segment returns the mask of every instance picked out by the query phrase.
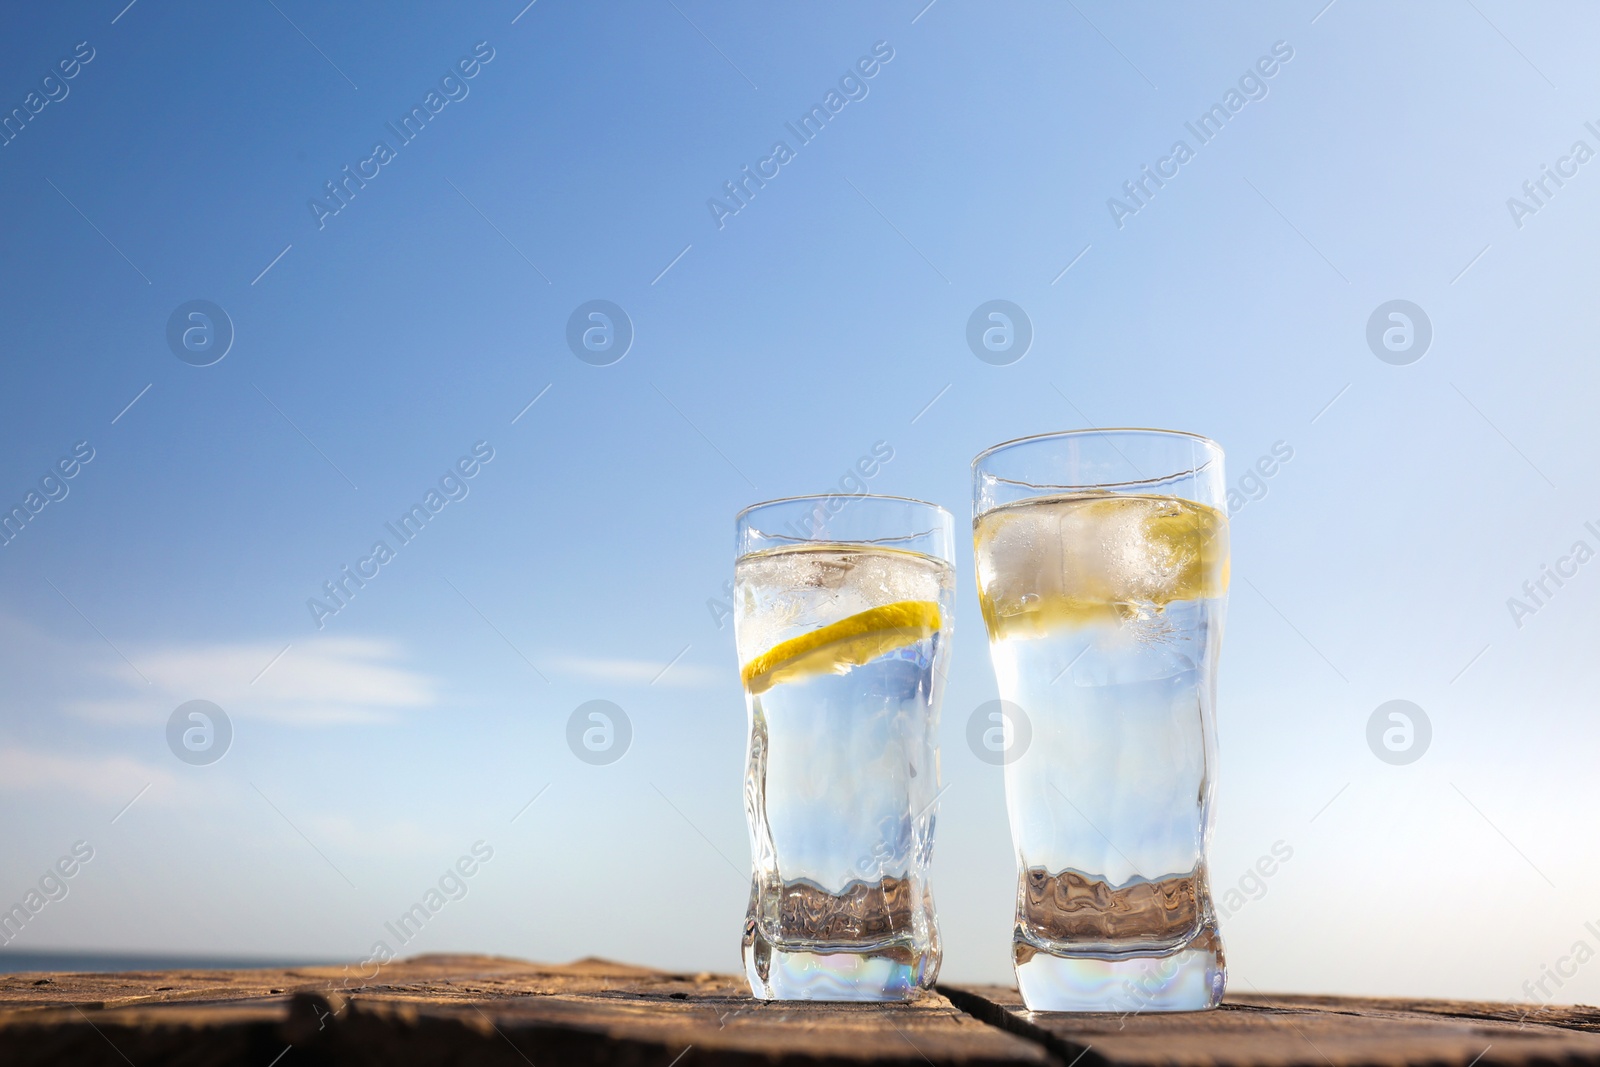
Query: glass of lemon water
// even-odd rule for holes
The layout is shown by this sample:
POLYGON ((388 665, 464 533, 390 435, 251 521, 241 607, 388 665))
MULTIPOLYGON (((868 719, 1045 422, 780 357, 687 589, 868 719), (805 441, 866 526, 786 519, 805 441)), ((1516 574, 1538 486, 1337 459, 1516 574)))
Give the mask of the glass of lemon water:
POLYGON ((997 445, 974 459, 974 538, 978 586, 998 687, 1019 742, 1003 759, 1008 811, 1019 868, 1012 957, 1021 994, 1030 1010, 1123 1012, 1193 1010, 1215 1007, 1223 995, 1226 966, 1208 881, 1207 857, 1216 756, 1214 700, 1229 571, 1223 452, 1214 442, 1194 435, 1162 430, 1106 429, 1044 435, 997 445))
POLYGON ((938 720, 953 618, 953 523, 948 511, 926 502, 869 494, 793 498, 754 505, 738 515, 734 622, 749 728, 744 796, 753 860, 751 891, 741 948, 753 996, 770 1000, 910 1001, 934 984, 942 954, 928 877, 939 788, 938 720))

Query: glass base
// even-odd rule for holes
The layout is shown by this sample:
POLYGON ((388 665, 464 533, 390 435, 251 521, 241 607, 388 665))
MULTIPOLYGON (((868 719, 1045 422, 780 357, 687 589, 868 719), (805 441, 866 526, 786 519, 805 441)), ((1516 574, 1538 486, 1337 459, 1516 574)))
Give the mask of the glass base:
POLYGON ((937 952, 914 953, 906 946, 889 946, 859 951, 809 951, 786 949, 770 944, 748 923, 743 945, 744 966, 754 998, 762 1000, 792 1000, 894 1002, 915 1000, 934 983, 939 963, 937 952))
POLYGON ((1028 1010, 1045 1012, 1099 1012, 1127 1014, 1215 1009, 1222 999, 1227 978, 1222 944, 1214 925, 1209 924, 1186 946, 1165 954, 1114 957, 1054 954, 1019 939, 1014 945, 1014 964, 1019 989, 1028 1010))

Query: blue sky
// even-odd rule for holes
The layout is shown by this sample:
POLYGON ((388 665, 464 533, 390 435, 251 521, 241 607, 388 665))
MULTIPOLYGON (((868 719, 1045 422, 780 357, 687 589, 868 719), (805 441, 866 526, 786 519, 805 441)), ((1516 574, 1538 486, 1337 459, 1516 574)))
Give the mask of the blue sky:
MULTIPOLYGON (((828 489, 881 441, 894 452, 869 485, 969 513, 971 456, 1001 439, 1089 425, 1172 426, 1218 439, 1235 481, 1281 443, 1293 451, 1233 517, 1234 581, 1221 678, 1215 884, 1233 886, 1280 840, 1294 853, 1224 925, 1235 988, 1517 997, 1589 933, 1600 877, 1583 814, 1600 803, 1589 675, 1600 564, 1585 563, 1518 619, 1506 603, 1583 541, 1600 550, 1592 309, 1600 161, 1575 161, 1575 141, 1600 151, 1600 82, 1585 44, 1600 27, 1580 5, 1263 3, 1205 12, 1101 3, 978 5, 954 1, 729 8, 698 2, 317 6, 294 0, 228 6, 113 0, 0 18, 0 114, 23 109, 0 153, 5 225, 0 501, 55 494, 1 550, 0 899, 19 899, 80 839, 95 853, 7 947, 266 953, 356 960, 478 840, 494 853, 404 951, 468 949, 560 960, 593 953, 675 968, 733 970, 748 880, 740 786, 745 728, 730 629, 712 608, 731 574, 733 513, 753 501, 828 489), (306 605, 481 444, 493 457, 320 629, 306 605), (234 737, 220 762, 190 766, 167 748, 168 717, 196 698, 224 708, 234 737), (635 338, 620 362, 593 366, 567 347, 568 316, 592 299, 624 308, 635 338), (995 298, 1024 308, 1034 339, 1021 360, 997 367, 967 348, 967 317, 995 298), (167 345, 168 318, 193 299, 221 306, 236 336, 220 362, 193 367, 167 345), (568 716, 597 698, 625 709, 633 739, 621 760, 594 766, 567 748, 568 716), (1415 762, 1390 766, 1367 748, 1368 718, 1393 698, 1424 708, 1433 738, 1415 762), (1421 359, 1393 366, 1367 345, 1368 318, 1393 299, 1418 305, 1433 329, 1421 359), (708 202, 783 140, 793 156, 722 226, 708 202), (309 206, 383 139, 394 155, 331 217, 309 206), (1141 205, 1122 191, 1182 139, 1193 154, 1141 205), (1247 99, 1206 144, 1186 128, 1250 76, 1247 99), (807 144, 786 128, 837 89, 847 100, 807 144), (387 128, 433 92, 438 110, 408 144, 387 128), (94 455, 67 479, 51 473, 83 441, 94 455)), ((950 979, 1005 979, 1014 880, 999 774, 965 749, 966 717, 995 693, 963 542, 956 638, 942 733, 944 782, 935 875, 950 979)), ((1581 969, 1544 993, 1564 1001, 1600 998, 1600 969, 1581 969)))

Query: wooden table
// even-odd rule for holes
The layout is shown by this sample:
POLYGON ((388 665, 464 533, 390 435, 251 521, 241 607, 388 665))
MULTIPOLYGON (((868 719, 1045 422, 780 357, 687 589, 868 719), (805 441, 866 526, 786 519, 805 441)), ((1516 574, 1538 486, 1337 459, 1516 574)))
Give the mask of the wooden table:
POLYGON ((909 1006, 753 1002, 741 976, 665 973, 596 959, 556 966, 484 956, 428 956, 368 969, 321 967, 287 969, 0 975, 0 1065, 250 1065, 269 1067, 327 1064, 621 1065, 800 1064, 1068 1065, 1225 1064, 1326 1066, 1396 1065, 1600 1064, 1600 1010, 1588 1008, 1529 1009, 1508 1004, 1299 996, 1230 996, 1217 1012, 1170 1015, 1034 1015, 1024 1011, 1013 988, 954 985, 909 1006))

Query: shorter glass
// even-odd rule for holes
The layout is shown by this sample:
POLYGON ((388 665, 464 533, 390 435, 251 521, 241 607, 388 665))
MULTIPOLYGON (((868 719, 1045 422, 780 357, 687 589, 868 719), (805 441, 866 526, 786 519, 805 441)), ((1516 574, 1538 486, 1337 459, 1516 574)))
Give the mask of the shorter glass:
POLYGON ((750 731, 744 795, 754 869, 741 949, 752 994, 761 1000, 912 1000, 934 983, 942 956, 929 879, 939 775, 937 728, 953 615, 953 526, 950 514, 935 505, 903 498, 853 495, 791 498, 752 506, 738 515, 734 622, 750 731))

